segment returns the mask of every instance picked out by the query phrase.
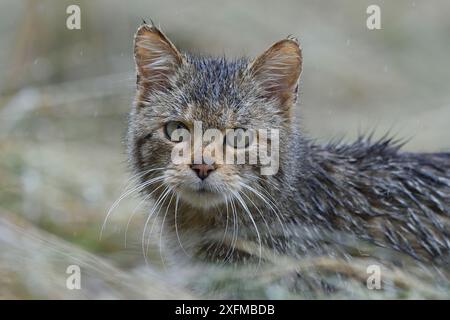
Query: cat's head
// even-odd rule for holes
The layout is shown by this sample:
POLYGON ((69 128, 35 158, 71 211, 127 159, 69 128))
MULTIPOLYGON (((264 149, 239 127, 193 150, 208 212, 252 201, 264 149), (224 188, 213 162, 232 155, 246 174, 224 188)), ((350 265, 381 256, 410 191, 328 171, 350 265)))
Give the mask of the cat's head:
POLYGON ((268 137, 264 141, 267 148, 273 152, 283 152, 283 137, 291 125, 291 110, 296 101, 298 84, 302 66, 301 50, 296 40, 291 38, 278 41, 255 60, 241 59, 230 61, 223 58, 211 58, 180 53, 168 38, 154 26, 142 25, 138 30, 135 37, 134 49, 137 72, 137 96, 130 116, 128 138, 130 159, 142 183, 147 183, 150 191, 158 189, 157 193, 173 191, 183 200, 196 207, 207 208, 223 203, 225 199, 268 178, 260 173, 263 166, 260 159, 250 164, 250 154, 258 156, 262 146, 265 129, 268 137), (189 160, 182 163, 174 161, 174 148, 185 147, 183 156, 189 160), (245 163, 225 161, 225 155, 235 157, 244 154, 245 163), (201 135, 208 130, 223 134, 221 141, 217 136, 207 139, 201 135), (174 137, 174 133, 191 133, 191 139, 174 137), (276 135, 277 130, 281 136, 279 141, 273 140, 276 135), (202 152, 211 147, 208 154, 202 152))

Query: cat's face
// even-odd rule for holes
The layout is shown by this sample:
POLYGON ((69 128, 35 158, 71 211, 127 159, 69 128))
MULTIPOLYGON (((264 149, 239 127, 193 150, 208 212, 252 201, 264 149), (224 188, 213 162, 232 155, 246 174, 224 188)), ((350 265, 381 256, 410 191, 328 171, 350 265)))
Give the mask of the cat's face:
MULTIPOLYGON (((263 145, 273 152, 279 152, 273 145, 280 143, 274 131, 284 132, 289 125, 291 107, 295 100, 298 80, 301 70, 301 54, 297 42, 289 39, 278 42, 257 59, 253 61, 242 60, 230 61, 219 59, 182 55, 160 31, 153 27, 145 25, 138 30, 135 41, 135 56, 138 74, 138 95, 130 117, 129 138, 129 153, 137 175, 141 176, 141 183, 147 183, 149 192, 161 194, 172 192, 179 198, 193 206, 206 209, 218 205, 239 194, 244 189, 253 188, 265 176, 261 174, 261 162, 258 156, 263 145), (183 150, 184 161, 174 161, 175 150, 183 150), (189 137, 177 138, 176 133, 190 133, 189 137), (267 131, 267 139, 262 133, 267 131), (237 158, 245 160, 238 163, 237 158), (256 161, 250 161, 252 155, 256 161)), ((278 161, 278 157, 271 160, 278 161)))

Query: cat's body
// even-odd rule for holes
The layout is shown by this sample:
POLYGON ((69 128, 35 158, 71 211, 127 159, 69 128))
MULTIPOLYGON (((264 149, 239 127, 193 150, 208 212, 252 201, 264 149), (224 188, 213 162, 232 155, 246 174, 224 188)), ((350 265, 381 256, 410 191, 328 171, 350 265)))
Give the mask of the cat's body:
POLYGON ((224 59, 195 57, 179 53, 166 37, 152 26, 143 25, 137 33, 135 51, 138 74, 138 94, 131 114, 128 138, 130 161, 140 180, 142 192, 156 201, 151 214, 158 222, 166 241, 166 248, 179 257, 189 257, 192 261, 234 262, 270 260, 270 254, 297 257, 325 255, 331 257, 371 256, 394 261, 403 254, 419 261, 449 268, 450 260, 450 153, 420 154, 406 153, 388 139, 373 142, 362 139, 351 145, 338 144, 318 145, 303 136, 292 117, 292 108, 295 104, 298 80, 301 70, 301 54, 297 41, 289 39, 278 42, 253 62, 245 59, 229 62, 224 59), (191 165, 176 165, 171 162, 171 151, 175 143, 163 135, 169 124, 176 123, 190 130, 190 122, 202 121, 204 127, 222 130, 231 127, 274 128, 280 131, 279 170, 273 175, 260 175, 258 165, 214 165, 198 170, 191 165), (362 242, 386 250, 380 255, 376 252, 366 252, 362 242))

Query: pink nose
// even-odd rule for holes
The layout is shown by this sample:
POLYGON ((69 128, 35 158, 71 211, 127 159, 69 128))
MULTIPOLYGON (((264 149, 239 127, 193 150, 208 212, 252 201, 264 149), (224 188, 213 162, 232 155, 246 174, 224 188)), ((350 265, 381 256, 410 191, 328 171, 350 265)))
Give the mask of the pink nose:
POLYGON ((211 172, 215 170, 215 168, 213 165, 201 164, 193 164, 195 165, 191 165, 192 170, 195 171, 198 177, 203 180, 207 178, 210 173, 211 172))

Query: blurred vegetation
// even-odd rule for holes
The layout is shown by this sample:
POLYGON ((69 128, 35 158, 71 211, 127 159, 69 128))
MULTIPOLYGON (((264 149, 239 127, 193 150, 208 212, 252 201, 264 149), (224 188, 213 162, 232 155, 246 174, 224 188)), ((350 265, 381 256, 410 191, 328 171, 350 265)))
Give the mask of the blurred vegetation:
MULTIPOLYGON (((180 289, 162 270, 157 240, 150 249, 151 266, 145 265, 139 245, 146 208, 141 205, 128 230, 128 247, 124 246, 124 234, 129 217, 141 201, 137 196, 126 198, 113 213, 107 224, 103 240, 99 240, 100 229, 109 207, 122 193, 129 179, 123 138, 126 128, 126 116, 134 93, 133 34, 143 18, 154 19, 179 48, 190 51, 231 56, 256 55, 277 40, 291 34, 298 36, 303 49, 304 63, 299 109, 304 130, 321 141, 342 136, 349 141, 359 133, 375 130, 376 135, 383 135, 388 129, 399 137, 412 138, 406 149, 415 151, 448 150, 450 146, 450 59, 449 1, 378 1, 382 11, 382 30, 370 31, 365 27, 366 7, 374 1, 341 0, 330 2, 284 0, 280 2, 251 0, 243 1, 129 1, 3 0, 0 4, 0 186, 0 298, 163 298, 204 297, 207 291, 214 297, 263 298, 318 298, 313 293, 291 294, 277 279, 271 267, 255 276, 253 271, 218 268, 202 272, 202 277, 191 276, 199 270, 184 270, 178 276, 197 280, 189 284, 190 289, 180 289), (66 265, 79 263, 87 270, 86 290, 75 292, 64 289, 66 265), (77 3, 81 8, 81 30, 67 30, 66 25, 66 6, 77 3)), ((333 298, 449 298, 448 288, 439 289, 430 284, 434 275, 400 274, 398 270, 391 270, 392 283, 407 282, 397 290, 369 291, 360 283, 352 283, 333 298)), ((327 260, 310 263, 290 261, 273 267, 284 274, 329 267, 327 260)), ((339 266, 348 270, 364 268, 356 262, 352 265, 339 266)))

